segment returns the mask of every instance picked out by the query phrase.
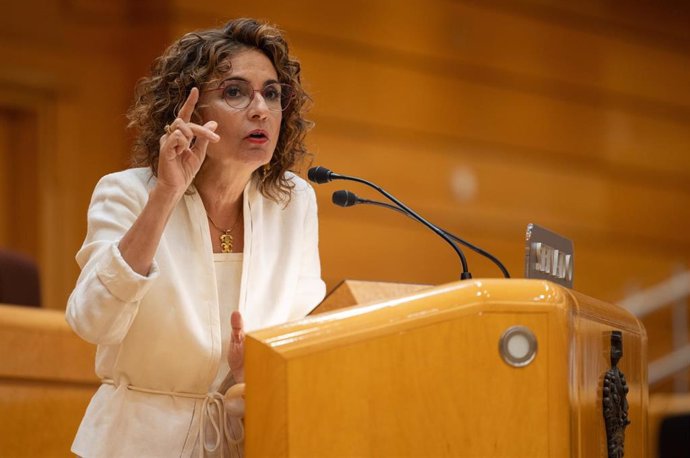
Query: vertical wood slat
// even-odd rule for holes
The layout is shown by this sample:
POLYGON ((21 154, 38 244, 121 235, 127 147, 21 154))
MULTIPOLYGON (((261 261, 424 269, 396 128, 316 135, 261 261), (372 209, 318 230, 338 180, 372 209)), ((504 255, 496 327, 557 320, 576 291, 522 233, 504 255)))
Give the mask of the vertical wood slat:
POLYGON ((10 113, 6 110, 0 110, 0 247, 5 247, 10 246, 10 216, 11 212, 10 183, 10 178, 11 173, 9 157, 10 135, 9 125, 10 113))

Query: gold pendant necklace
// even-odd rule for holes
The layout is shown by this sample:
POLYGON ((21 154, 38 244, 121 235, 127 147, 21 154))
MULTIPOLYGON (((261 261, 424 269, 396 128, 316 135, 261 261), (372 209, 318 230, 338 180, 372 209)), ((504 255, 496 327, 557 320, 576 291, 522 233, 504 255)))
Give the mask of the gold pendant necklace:
POLYGON ((242 213, 242 210, 240 210, 231 228, 223 230, 217 225, 215 223, 207 212, 207 218, 211 223, 221 234, 219 237, 221 249, 221 253, 231 253, 233 248, 233 239, 232 232, 237 224, 239 218, 242 213))

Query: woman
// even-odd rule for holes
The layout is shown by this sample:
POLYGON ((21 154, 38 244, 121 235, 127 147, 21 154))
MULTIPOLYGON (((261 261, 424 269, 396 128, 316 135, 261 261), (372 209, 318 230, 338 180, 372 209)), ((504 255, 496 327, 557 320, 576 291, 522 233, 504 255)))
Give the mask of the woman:
POLYGON ((97 345, 96 372, 103 382, 89 405, 71 450, 81 456, 180 456, 241 453, 241 421, 222 421, 230 414, 223 404, 223 394, 230 385, 243 380, 243 323, 250 330, 304 317, 323 297, 325 288, 320 276, 316 203, 312 188, 289 171, 305 154, 304 136, 311 125, 303 116, 308 97, 300 85, 300 64, 289 56, 287 43, 275 27, 249 19, 239 19, 217 29, 187 34, 172 46, 154 64, 151 76, 139 82, 137 98, 129 113, 130 125, 138 130, 135 153, 136 168, 105 176, 95 188, 88 214, 88 234, 76 258, 82 270, 67 307, 67 321, 82 338, 97 345))

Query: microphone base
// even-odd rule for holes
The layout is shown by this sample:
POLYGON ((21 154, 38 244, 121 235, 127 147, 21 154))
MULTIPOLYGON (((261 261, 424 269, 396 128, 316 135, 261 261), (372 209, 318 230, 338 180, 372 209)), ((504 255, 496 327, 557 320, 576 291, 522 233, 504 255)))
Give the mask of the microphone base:
POLYGON ((472 276, 470 272, 462 272, 460 278, 461 280, 472 279, 472 276))

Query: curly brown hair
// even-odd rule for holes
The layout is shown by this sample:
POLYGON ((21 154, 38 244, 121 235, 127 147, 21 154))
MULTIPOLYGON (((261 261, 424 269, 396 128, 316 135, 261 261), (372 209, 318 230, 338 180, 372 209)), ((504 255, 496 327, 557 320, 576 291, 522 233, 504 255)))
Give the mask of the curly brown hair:
MULTIPOLYGON (((288 45, 279 29, 270 24, 247 18, 241 18, 229 22, 221 28, 188 33, 174 43, 153 63, 150 76, 140 80, 137 85, 134 102, 127 114, 130 128, 136 129, 132 161, 134 166, 149 166, 156 177, 159 154, 159 140, 166 124, 171 124, 193 87, 202 87, 230 70, 229 59, 242 50, 257 49, 267 56, 274 65, 280 83, 289 85, 292 98, 283 113, 278 142, 268 168, 259 169, 255 173, 263 173, 262 179, 258 180, 259 188, 263 195, 277 202, 289 198, 293 185, 285 176, 286 171, 293 168, 308 154, 304 139, 313 123, 304 117, 311 99, 302 86, 300 76, 300 63, 289 55, 288 45)), ((193 122, 202 122, 196 110, 192 117, 193 122)))

